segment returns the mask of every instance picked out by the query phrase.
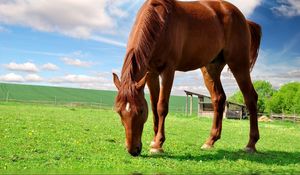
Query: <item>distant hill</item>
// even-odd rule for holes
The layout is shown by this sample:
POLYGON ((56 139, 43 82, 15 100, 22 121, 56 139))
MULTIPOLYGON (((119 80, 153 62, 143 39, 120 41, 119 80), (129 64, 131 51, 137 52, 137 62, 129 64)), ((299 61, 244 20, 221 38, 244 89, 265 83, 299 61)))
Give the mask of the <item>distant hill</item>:
POLYGON ((0 99, 6 100, 7 96, 11 99, 22 101, 45 101, 61 103, 78 102, 102 103, 109 105, 113 105, 116 92, 112 91, 105 91, 85 89, 70 88, 58 87, 42 86, 30 85, 8 84, 4 83, 0 83, 0 99))
MULTIPOLYGON (((38 102, 57 103, 61 104, 62 103, 70 103, 74 102, 81 103, 98 103, 104 106, 113 106, 114 102, 117 92, 113 91, 100 90, 82 89, 76 88, 54 87, 49 86, 27 85, 16 84, 0 83, 0 101, 7 101, 7 96, 10 101, 16 100, 14 101, 21 101, 28 102, 33 101, 38 102)), ((184 112, 185 108, 185 102, 186 98, 183 96, 171 96, 170 103, 170 111, 173 112, 178 111, 184 112)), ((197 100, 195 97, 194 99, 193 107, 196 112, 197 110, 197 100)), ((146 98, 150 106, 149 94, 146 94, 146 98)))

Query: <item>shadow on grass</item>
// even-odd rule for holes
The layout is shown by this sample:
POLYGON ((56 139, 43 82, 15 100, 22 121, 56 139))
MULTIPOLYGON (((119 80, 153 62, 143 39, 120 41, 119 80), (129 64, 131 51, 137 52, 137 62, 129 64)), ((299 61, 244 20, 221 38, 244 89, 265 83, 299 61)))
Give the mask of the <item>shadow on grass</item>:
POLYGON ((180 161, 188 161, 186 160, 195 161, 210 161, 227 160, 231 161, 246 160, 248 161, 260 163, 268 165, 279 165, 281 166, 293 164, 299 164, 300 162, 300 152, 294 152, 272 151, 264 151, 256 153, 250 154, 252 153, 247 153, 241 150, 239 151, 217 150, 215 151, 205 151, 205 154, 199 155, 193 155, 189 154, 181 155, 173 155, 166 153, 164 155, 156 156, 146 155, 142 155, 142 157, 147 158, 154 158, 156 157, 168 159, 174 159, 180 161))

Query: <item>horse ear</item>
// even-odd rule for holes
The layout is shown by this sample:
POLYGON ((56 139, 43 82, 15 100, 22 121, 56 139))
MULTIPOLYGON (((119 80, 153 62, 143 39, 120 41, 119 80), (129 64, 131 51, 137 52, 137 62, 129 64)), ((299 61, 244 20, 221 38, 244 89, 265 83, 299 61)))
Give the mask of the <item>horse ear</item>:
POLYGON ((165 21, 165 19, 166 13, 167 13, 165 9, 161 4, 157 4, 153 3, 152 5, 154 6, 154 9, 159 18, 162 23, 166 22, 165 21))
POLYGON ((117 75, 118 74, 113 73, 113 79, 114 83, 118 90, 120 89, 120 81, 117 75))
POLYGON ((136 84, 136 89, 139 90, 143 89, 147 81, 148 77, 150 73, 148 71, 143 78, 137 83, 136 84))
POLYGON ((170 12, 171 8, 170 10, 172 2, 171 1, 173 0, 150 0, 150 3, 154 9, 159 18, 162 24, 163 23, 164 23, 167 18, 167 16, 170 12))

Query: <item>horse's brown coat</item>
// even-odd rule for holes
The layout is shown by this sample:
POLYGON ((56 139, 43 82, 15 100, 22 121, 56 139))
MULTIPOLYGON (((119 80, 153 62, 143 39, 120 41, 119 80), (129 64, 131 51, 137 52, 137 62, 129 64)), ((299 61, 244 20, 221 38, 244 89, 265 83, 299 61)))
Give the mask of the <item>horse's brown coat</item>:
POLYGON ((154 129, 155 135, 153 141, 152 148, 161 150, 163 144, 165 140, 165 135, 164 128, 165 118, 168 113, 168 104, 175 71, 188 71, 201 68, 205 83, 211 95, 214 107, 214 117, 213 124, 210 136, 205 143, 205 147, 212 147, 216 140, 220 139, 222 124, 222 117, 226 97, 220 81, 220 75, 223 68, 227 64, 233 73, 244 96, 246 104, 250 113, 250 138, 247 146, 247 150, 256 151, 255 144, 259 138, 257 122, 257 111, 256 107, 257 99, 257 95, 253 87, 250 76, 250 71, 253 67, 257 58, 261 35, 261 30, 260 26, 251 21, 247 21, 239 10, 234 6, 226 1, 216 0, 205 0, 189 2, 180 2, 173 0, 147 0, 141 8, 138 14, 129 39, 127 47, 127 51, 122 71, 121 81, 114 73, 114 81, 119 91, 116 100, 116 110, 120 114, 122 122, 125 126, 126 140, 126 144, 129 152, 135 156, 139 155, 141 150, 141 139, 144 122, 146 121, 148 112, 143 90, 146 82, 150 91, 151 100, 154 123, 154 129), (126 103, 130 104, 131 110, 126 112, 126 103), (161 83, 159 83, 159 75, 161 78, 161 83))

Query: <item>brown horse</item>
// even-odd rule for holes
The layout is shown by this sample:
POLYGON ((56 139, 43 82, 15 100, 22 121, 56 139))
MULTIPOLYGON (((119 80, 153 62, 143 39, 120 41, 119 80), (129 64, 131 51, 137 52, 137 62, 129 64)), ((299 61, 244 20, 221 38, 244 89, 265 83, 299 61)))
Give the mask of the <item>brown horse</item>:
POLYGON ((188 71, 201 68, 205 83, 211 95, 214 108, 214 118, 210 136, 202 147, 204 149, 212 148, 214 144, 221 137, 222 119, 226 97, 220 81, 220 74, 226 63, 232 72, 242 92, 250 114, 250 138, 245 150, 251 152, 256 151, 255 145, 259 138, 257 119, 257 94, 253 87, 250 76, 250 72, 256 61, 258 54, 261 36, 261 29, 259 25, 245 19, 244 15, 233 5, 223 0, 205 0, 189 2, 181 2, 173 0, 147 0, 141 8, 138 14, 129 39, 124 63, 121 74, 121 81, 114 73, 114 82, 118 90, 115 106, 125 128, 127 151, 134 156, 138 156, 141 152, 142 145, 141 140, 143 127, 148 115, 147 103, 144 97, 144 89, 146 82, 150 92, 154 124, 154 138, 151 144, 151 152, 158 153, 163 152, 162 146, 165 140, 165 119, 168 113, 169 99, 175 71, 188 71))

